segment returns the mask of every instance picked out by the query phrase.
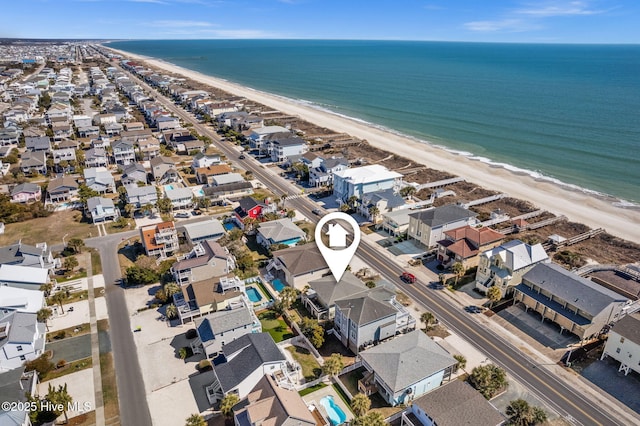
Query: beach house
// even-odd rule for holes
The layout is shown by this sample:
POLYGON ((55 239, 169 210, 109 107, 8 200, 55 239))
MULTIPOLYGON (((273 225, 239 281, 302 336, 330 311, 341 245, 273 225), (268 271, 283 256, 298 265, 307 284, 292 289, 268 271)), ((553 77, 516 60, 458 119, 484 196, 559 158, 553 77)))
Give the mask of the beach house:
POLYGON ((27 182, 28 183, 22 183, 17 185, 12 188, 10 193, 11 197, 11 202, 18 203, 26 204, 35 202, 40 201, 42 194, 42 190, 40 186, 36 184, 27 182))
POLYGON ((75 178, 66 175, 61 177, 53 179, 50 181, 47 187, 47 197, 50 202, 57 203, 70 200, 73 197, 77 196, 79 186, 75 178))
POLYGON ((172 265, 171 272, 176 282, 181 285, 193 282, 204 280, 211 277, 218 277, 227 275, 236 267, 235 259, 226 248, 214 241, 210 240, 205 240, 196 244, 190 252, 185 256, 181 258, 172 265))
POLYGON ((167 221, 156 224, 140 227, 140 232, 141 240, 147 256, 156 256, 162 259, 164 259, 173 254, 178 250, 179 244, 177 233, 174 223, 171 221, 167 221))
POLYGON ((138 209, 146 205, 155 205, 158 199, 158 194, 155 186, 150 185, 140 186, 136 184, 125 185, 127 203, 134 205, 138 209))
POLYGON ((415 212, 409 215, 409 226, 407 232, 409 238, 415 240, 426 248, 430 249, 436 247, 436 242, 443 239, 445 231, 466 226, 475 226, 477 222, 476 217, 476 213, 458 205, 451 204, 443 206, 415 212))
POLYGON ((636 314, 626 315, 609 330, 608 337, 601 359, 603 359, 608 356, 614 359, 620 363, 618 371, 628 375, 632 370, 640 375, 640 313, 634 313, 636 314))
POLYGON ((283 218, 281 219, 260 223, 257 230, 256 239, 257 243, 268 249, 275 244, 290 246, 293 246, 307 238, 306 233, 301 229, 289 218, 283 218))
POLYGON ((345 170, 350 167, 348 160, 342 157, 334 157, 328 158, 318 157, 321 158, 320 165, 316 167, 309 167, 309 185, 314 187, 329 186, 333 185, 333 174, 345 170))
POLYGON ((120 212, 118 208, 116 208, 112 199, 100 197, 92 197, 88 199, 87 198, 85 214, 90 217, 93 223, 109 221, 114 221, 120 217, 120 212))
POLYGON ((492 249, 482 252, 479 256, 475 282, 475 286, 481 293, 486 293, 491 286, 498 286, 501 290, 503 297, 512 292, 512 288, 520 284, 523 275, 537 264, 543 262, 549 262, 550 260, 541 244, 530 245, 519 240, 513 240, 492 249))
POLYGON ((101 194, 109 192, 115 192, 115 181, 110 171, 104 167, 98 167, 94 168, 86 168, 83 172, 85 180, 85 185, 91 189, 101 194))
POLYGON ((363 195, 382 190, 398 188, 402 180, 402 174, 388 170, 386 167, 377 164, 362 167, 352 168, 334 172, 333 175, 333 182, 334 194, 339 203, 343 203, 353 196, 362 199, 363 195))
POLYGON ((38 357, 43 353, 45 345, 45 324, 37 322, 37 313, 31 313, 14 311, 7 314, 0 313, 0 371, 5 370, 9 370, 21 367, 25 361, 30 361, 38 357))
POLYGON ((284 284, 302 290, 309 282, 320 278, 329 273, 329 268, 326 262, 320 253, 317 244, 303 244, 305 245, 291 247, 279 250, 273 252, 273 257, 267 265, 266 269, 275 279, 279 279, 284 284))
POLYGON ((488 227, 472 227, 467 225, 462 227, 445 231, 443 240, 437 241, 437 260, 446 268, 457 262, 461 263, 465 269, 478 265, 478 253, 494 248, 499 245, 504 239, 505 235, 488 227))

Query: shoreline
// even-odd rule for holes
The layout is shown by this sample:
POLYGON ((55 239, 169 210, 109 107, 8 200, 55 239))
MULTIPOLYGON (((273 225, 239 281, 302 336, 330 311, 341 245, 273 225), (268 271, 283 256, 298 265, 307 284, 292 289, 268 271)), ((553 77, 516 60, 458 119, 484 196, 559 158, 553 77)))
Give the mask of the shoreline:
POLYGON ((150 65, 220 89, 236 96, 241 96, 280 111, 286 114, 298 116, 304 120, 340 133, 345 133, 366 141, 372 146, 409 159, 434 169, 445 171, 485 188, 500 191, 511 197, 529 201, 538 207, 558 215, 563 215, 572 221, 585 224, 592 228, 603 228, 612 235, 638 243, 640 239, 640 212, 627 201, 570 184, 562 183, 549 177, 535 177, 529 171, 505 164, 486 161, 472 154, 466 155, 365 121, 328 111, 302 100, 295 100, 279 95, 265 92, 185 68, 163 60, 111 48, 107 44, 105 47, 126 57, 145 62, 150 65))

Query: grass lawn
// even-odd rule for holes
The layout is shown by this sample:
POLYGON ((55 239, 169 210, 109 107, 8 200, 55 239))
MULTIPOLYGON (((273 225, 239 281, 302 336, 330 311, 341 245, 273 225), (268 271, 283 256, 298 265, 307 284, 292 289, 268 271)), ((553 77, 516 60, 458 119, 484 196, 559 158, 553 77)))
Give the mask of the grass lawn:
POLYGON ((355 356, 349 349, 344 347, 340 341, 332 334, 325 334, 325 340, 321 348, 318 350, 320 354, 325 360, 331 357, 331 355, 335 353, 339 353, 343 357, 343 361, 345 366, 349 366, 355 362, 355 356))
POLYGON ((89 323, 84 323, 82 324, 73 326, 68 328, 53 332, 47 332, 47 339, 46 337, 47 342, 50 342, 62 340, 63 339, 57 339, 54 337, 58 335, 62 336, 64 332, 64 338, 75 337, 90 333, 90 327, 89 323))
POLYGON ((87 277, 87 272, 85 271, 83 272, 76 272, 74 275, 67 277, 56 278, 56 281, 58 284, 87 277))
POLYGON ((282 318, 275 312, 271 310, 267 310, 258 314, 258 317, 262 325, 263 332, 268 332, 276 343, 286 340, 294 336, 293 332, 282 318))
POLYGON ((91 411, 69 419, 67 425, 72 426, 88 426, 96 424, 96 415, 95 410, 91 411))
POLYGON ((327 384, 321 382, 316 385, 310 387, 299 391, 299 395, 302 397, 309 394, 314 392, 327 386, 327 384))
POLYGON ((354 395, 359 392, 358 389, 358 382, 363 376, 363 372, 367 370, 363 367, 355 370, 349 373, 343 375, 339 377, 339 378, 352 395, 354 395))
POLYGON ((108 425, 112 425, 119 424, 119 414, 118 395, 113 357, 112 353, 111 352, 100 355, 100 364, 102 379, 102 386, 105 415, 105 423, 108 425))
POLYGON ((64 367, 54 369, 46 374, 39 379, 42 381, 46 381, 50 380, 69 374, 92 367, 92 357, 88 357, 83 359, 67 363, 64 367))
MULTIPOLYGON (((67 297, 62 303, 64 304, 62 305, 67 304, 75 302, 82 300, 87 300, 88 296, 88 290, 81 290, 83 291, 74 292, 70 293, 69 297, 67 297)), ((51 295, 47 300, 47 304, 50 306, 58 305, 51 299, 51 295)))
POLYGON ((94 275, 98 275, 102 273, 101 259, 98 251, 94 249, 89 249, 91 260, 92 274, 94 275))
POLYGON ((97 237, 97 231, 93 225, 83 218, 83 214, 79 211, 75 210, 66 210, 64 211, 55 212, 48 217, 37 218, 22 222, 6 224, 4 234, 0 235, 0 246, 8 245, 20 240, 24 243, 33 245, 40 242, 46 241, 49 245, 62 244, 62 237, 65 236, 65 242, 73 238, 87 238, 91 234, 97 237))
POLYGON ((309 242, 315 241, 314 240, 315 232, 315 228, 316 228, 315 224, 310 222, 304 221, 298 221, 294 223, 305 232, 307 236, 309 242))
POLYGON ((295 360, 301 365, 303 377, 308 381, 314 380, 321 376, 322 369, 313 356, 307 349, 302 348, 293 346, 290 346, 286 348, 292 355, 295 360))

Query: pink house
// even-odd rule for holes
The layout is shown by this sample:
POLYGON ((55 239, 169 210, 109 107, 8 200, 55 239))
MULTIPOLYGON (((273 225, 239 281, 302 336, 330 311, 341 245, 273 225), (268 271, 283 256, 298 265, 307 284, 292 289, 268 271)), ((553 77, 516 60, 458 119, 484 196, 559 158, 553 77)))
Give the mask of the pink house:
POLYGON ((29 203, 33 202, 40 201, 42 193, 40 186, 32 183, 23 183, 15 186, 11 191, 11 196, 12 202, 23 203, 29 203))

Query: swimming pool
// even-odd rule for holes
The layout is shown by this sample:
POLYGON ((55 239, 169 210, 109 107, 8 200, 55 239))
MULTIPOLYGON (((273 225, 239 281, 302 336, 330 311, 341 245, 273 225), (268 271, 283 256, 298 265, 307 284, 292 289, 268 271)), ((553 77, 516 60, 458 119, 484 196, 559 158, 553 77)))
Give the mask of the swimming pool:
POLYGON ((262 296, 260 292, 254 287, 251 287, 251 286, 246 288, 246 293, 251 302, 256 303, 260 302, 262 300, 262 296))
POLYGON ((225 229, 225 230, 229 231, 238 227, 232 222, 227 222, 223 224, 223 226, 225 229))
POLYGON ((285 286, 280 279, 274 279, 271 283, 273 287, 277 292, 281 292, 282 290, 285 286))
POLYGON ((329 417, 332 426, 342 425, 346 420, 346 415, 342 409, 336 404, 332 395, 328 395, 320 399, 320 403, 326 411, 329 417))
POLYGON ((169 184, 167 185, 165 185, 164 188, 166 190, 172 190, 174 189, 173 185, 169 184))

